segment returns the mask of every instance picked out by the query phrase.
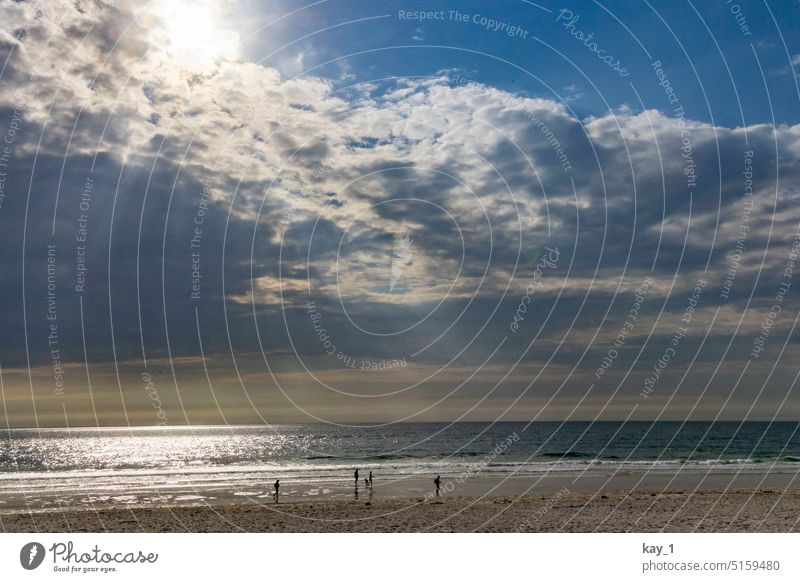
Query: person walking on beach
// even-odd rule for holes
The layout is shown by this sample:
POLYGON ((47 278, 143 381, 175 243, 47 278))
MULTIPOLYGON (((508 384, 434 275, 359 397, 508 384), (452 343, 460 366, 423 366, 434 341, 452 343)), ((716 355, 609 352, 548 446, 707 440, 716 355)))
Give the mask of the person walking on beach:
POLYGON ((373 484, 373 475, 371 470, 369 473, 368 482, 368 486, 371 488, 373 484))
POLYGON ((355 483, 355 487, 358 488, 359 474, 359 470, 357 469, 355 469, 354 476, 355 483))
POLYGON ((274 486, 274 500, 276 504, 278 501, 280 484, 279 483, 279 479, 275 481, 274 486))
POLYGON ((440 497, 440 483, 441 483, 439 475, 438 474, 434 481, 435 486, 436 490, 436 497, 440 497))

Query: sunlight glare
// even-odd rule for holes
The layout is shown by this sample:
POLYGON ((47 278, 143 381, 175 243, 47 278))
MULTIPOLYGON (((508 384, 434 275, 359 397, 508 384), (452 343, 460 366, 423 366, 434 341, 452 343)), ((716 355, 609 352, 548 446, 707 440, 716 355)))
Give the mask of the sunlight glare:
POLYGON ((166 5, 163 13, 169 45, 168 50, 171 55, 184 66, 203 69, 211 67, 218 61, 224 59, 234 59, 238 56, 239 38, 237 33, 225 29, 219 25, 222 15, 218 5, 214 2, 171 0, 166 5))

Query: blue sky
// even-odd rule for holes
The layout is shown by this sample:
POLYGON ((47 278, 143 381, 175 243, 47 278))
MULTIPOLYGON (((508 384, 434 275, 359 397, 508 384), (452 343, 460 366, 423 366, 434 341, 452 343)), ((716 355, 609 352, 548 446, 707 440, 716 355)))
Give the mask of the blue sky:
POLYGON ((789 61, 796 52, 797 27, 796 8, 791 2, 770 2, 768 11, 760 2, 675 3, 671 2, 582 2, 569 5, 547 2, 532 4, 514 0, 488 4, 484 2, 433 3, 425 2, 325 2, 266 27, 254 15, 291 13, 307 4, 296 2, 250 2, 241 6, 237 19, 252 37, 245 42, 245 54, 255 61, 276 50, 280 51, 264 62, 278 66, 298 53, 304 52, 306 69, 340 58, 360 81, 396 75, 433 75, 442 70, 461 69, 468 79, 532 96, 571 98, 569 87, 583 96, 570 102, 577 115, 596 115, 623 105, 640 110, 639 97, 647 108, 667 109, 664 96, 649 65, 658 60, 664 65, 689 117, 730 127, 772 122, 794 124, 800 121, 797 105, 798 91, 789 61), (579 18, 575 29, 594 36, 599 46, 626 66, 631 74, 623 81, 564 29, 565 8, 579 18), (480 24, 480 16, 515 25, 527 32, 524 38, 489 30, 480 24), (440 12, 442 19, 420 21, 401 17, 401 13, 440 12), (456 19, 455 12, 469 17, 467 23, 456 19))
POLYGON ((148 2, 5 2, 0 5, 0 364, 4 392, 2 417, 12 426, 154 424, 163 409, 172 423, 389 422, 417 420, 646 419, 797 419, 796 387, 800 172, 799 9, 795 3, 499 2, 263 2, 155 0, 148 2))

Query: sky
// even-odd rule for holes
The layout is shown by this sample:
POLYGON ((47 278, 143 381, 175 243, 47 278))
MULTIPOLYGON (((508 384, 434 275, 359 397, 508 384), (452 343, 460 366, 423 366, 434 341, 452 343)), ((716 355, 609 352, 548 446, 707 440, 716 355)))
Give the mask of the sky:
POLYGON ((0 2, 0 426, 29 427, 298 423, 373 424, 414 421, 509 420, 797 420, 800 416, 797 376, 800 275, 800 86, 800 8, 795 2, 595 2, 225 1, 113 1, 0 2))

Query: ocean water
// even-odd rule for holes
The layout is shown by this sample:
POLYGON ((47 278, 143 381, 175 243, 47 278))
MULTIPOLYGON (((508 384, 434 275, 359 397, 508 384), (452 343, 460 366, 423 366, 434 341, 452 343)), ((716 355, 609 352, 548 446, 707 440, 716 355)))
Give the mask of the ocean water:
POLYGON ((50 496, 89 495, 84 499, 143 502, 169 492, 171 499, 204 499, 210 490, 268 495, 264 486, 279 477, 284 484, 329 485, 352 483, 353 468, 359 467, 365 477, 370 470, 384 480, 447 475, 521 476, 602 468, 612 471, 643 469, 650 471, 684 469, 767 470, 800 471, 800 423, 610 422, 500 423, 406 423, 373 428, 320 425, 106 429, 57 429, 0 431, 0 503, 13 499, 40 500, 50 496))

